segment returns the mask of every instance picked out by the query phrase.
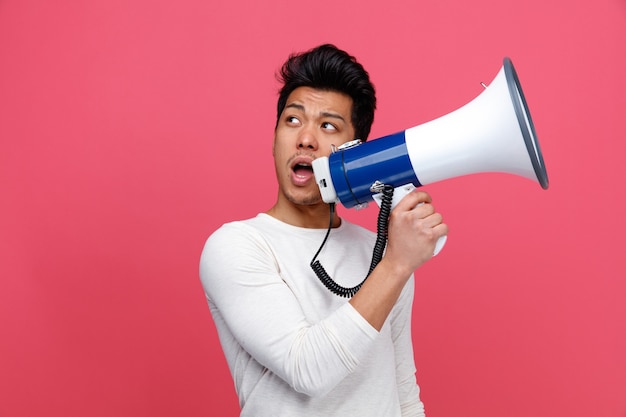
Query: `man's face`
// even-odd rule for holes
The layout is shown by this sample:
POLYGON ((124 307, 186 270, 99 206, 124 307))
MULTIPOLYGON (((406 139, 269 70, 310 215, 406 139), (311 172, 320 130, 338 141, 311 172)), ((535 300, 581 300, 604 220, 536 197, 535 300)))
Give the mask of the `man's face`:
POLYGON ((322 202, 319 190, 314 178, 311 163, 317 157, 330 155, 332 145, 337 146, 354 139, 355 132, 351 121, 352 99, 347 95, 333 91, 318 90, 308 87, 299 87, 289 95, 275 131, 273 151, 275 166, 279 187, 279 200, 284 199, 294 204, 303 205, 317 204, 322 202))

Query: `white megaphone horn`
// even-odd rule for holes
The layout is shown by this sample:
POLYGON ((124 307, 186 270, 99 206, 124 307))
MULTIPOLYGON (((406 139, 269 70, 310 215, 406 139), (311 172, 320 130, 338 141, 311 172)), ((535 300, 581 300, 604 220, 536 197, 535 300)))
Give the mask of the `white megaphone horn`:
POLYGON ((318 158, 313 161, 313 169, 323 200, 327 203, 341 202, 347 208, 360 208, 379 196, 381 184, 395 187, 394 205, 413 188, 455 177, 477 173, 497 172, 514 174, 538 182, 544 190, 548 188, 548 177, 530 113, 516 72, 510 59, 504 58, 503 66, 495 78, 478 97, 457 110, 434 120, 385 137, 362 143, 358 139, 335 148, 330 156, 318 158))

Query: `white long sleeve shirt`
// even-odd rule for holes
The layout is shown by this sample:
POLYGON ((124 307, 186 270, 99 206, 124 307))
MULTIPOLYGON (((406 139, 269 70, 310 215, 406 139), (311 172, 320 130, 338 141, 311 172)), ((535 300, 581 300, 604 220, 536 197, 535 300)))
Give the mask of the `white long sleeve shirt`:
MULTIPOLYGON (((253 219, 225 224, 207 240, 200 260, 200 275, 207 299, 234 382, 241 408, 241 417, 317 417, 340 416, 377 417, 424 416, 424 411, 416 381, 411 336, 411 313, 414 285, 412 276, 380 332, 375 329, 348 303, 348 299, 337 296, 324 287, 310 267, 310 262, 323 240, 326 230, 294 227, 265 214, 260 214, 253 219)), ((329 240, 318 258, 331 277, 343 287, 352 287, 361 282, 368 272, 376 236, 372 232, 343 220, 341 226, 332 230, 329 240)))

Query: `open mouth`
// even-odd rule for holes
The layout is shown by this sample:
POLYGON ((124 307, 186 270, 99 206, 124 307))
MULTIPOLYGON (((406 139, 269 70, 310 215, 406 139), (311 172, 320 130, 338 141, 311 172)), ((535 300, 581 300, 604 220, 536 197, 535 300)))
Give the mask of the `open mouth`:
POLYGON ((297 176, 302 177, 308 177, 312 175, 313 171, 311 164, 299 163, 295 165, 294 164, 293 171, 297 176))

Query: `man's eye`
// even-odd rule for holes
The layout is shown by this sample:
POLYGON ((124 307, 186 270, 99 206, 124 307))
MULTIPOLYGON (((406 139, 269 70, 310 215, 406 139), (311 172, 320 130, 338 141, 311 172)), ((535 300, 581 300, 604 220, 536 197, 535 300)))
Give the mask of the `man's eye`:
POLYGON ((287 123, 293 124, 297 124, 299 123, 299 119, 297 117, 293 116, 290 116, 286 118, 287 123))
POLYGON ((322 125, 322 128, 328 130, 337 130, 337 129, 332 123, 328 122, 324 122, 322 125))

